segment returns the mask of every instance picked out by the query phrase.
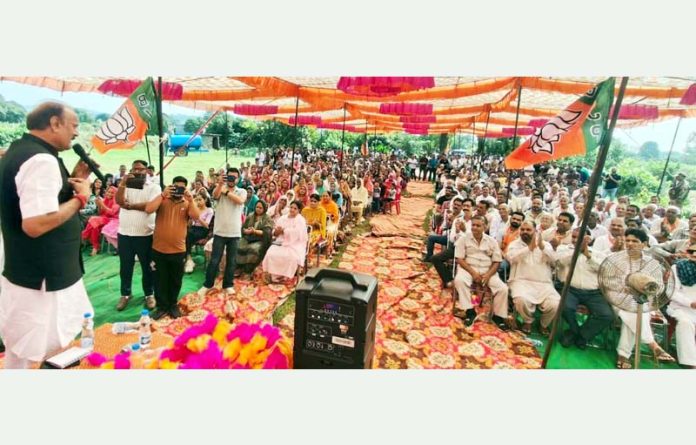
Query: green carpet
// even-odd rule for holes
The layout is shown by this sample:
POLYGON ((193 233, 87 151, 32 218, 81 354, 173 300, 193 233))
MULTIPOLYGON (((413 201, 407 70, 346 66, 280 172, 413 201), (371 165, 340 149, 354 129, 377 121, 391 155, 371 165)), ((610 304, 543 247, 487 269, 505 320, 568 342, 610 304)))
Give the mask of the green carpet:
MULTIPOLYGON (((105 253, 99 254, 93 257, 88 256, 91 247, 84 250, 83 254, 85 266, 84 282, 95 312, 95 326, 99 326, 105 323, 112 323, 120 321, 137 321, 140 316, 140 312, 144 307, 144 297, 142 289, 142 275, 140 264, 136 262, 133 275, 132 288, 133 295, 129 304, 123 311, 119 312, 115 308, 120 297, 119 256, 105 253)), ((193 274, 185 274, 180 297, 190 292, 197 291, 202 285, 204 281, 203 256, 193 256, 197 265, 193 274)))

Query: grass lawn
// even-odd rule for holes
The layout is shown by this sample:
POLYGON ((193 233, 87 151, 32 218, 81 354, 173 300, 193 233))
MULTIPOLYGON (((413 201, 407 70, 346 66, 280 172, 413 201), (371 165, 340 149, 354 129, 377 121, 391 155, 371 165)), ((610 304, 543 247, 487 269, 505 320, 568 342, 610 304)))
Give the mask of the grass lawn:
MULTIPOLYGON (((169 183, 174 176, 183 176, 190 180, 194 179, 196 170, 202 170, 206 176, 209 168, 221 169, 225 164, 225 150, 211 150, 203 153, 193 152, 186 157, 182 157, 173 161, 165 171, 165 182, 169 183)), ((111 150, 102 155, 93 150, 90 155, 100 166, 100 170, 105 174, 109 173, 116 174, 120 165, 125 164, 129 169, 132 162, 137 159, 148 160, 146 145, 143 141, 130 150, 111 150)), ((158 148, 155 137, 148 137, 152 164, 159 168, 158 148)), ((66 166, 70 171, 78 160, 78 156, 70 150, 61 153, 60 157, 64 160, 66 166)), ((230 152, 229 159, 231 166, 238 167, 240 163, 249 161, 254 162, 254 158, 248 157, 232 156, 230 152)), ((165 165, 173 156, 165 156, 165 165)))

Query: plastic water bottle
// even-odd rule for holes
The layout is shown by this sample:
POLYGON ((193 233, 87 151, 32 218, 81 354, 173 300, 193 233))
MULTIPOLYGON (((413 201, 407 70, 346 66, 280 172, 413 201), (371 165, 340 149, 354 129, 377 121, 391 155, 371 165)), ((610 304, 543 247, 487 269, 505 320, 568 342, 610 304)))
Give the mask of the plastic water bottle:
POLYGON ((151 331, 151 322, 148 310, 144 309, 141 313, 141 317, 139 321, 139 343, 141 348, 146 348, 150 346, 152 334, 151 331))
POLYGON ((94 346, 94 324, 93 317, 91 313, 85 313, 82 325, 81 337, 80 342, 80 348, 86 349, 93 350, 94 346))
POLYGON ((123 322, 117 322, 112 324, 112 334, 122 334, 130 332, 133 332, 139 328, 139 323, 123 322))

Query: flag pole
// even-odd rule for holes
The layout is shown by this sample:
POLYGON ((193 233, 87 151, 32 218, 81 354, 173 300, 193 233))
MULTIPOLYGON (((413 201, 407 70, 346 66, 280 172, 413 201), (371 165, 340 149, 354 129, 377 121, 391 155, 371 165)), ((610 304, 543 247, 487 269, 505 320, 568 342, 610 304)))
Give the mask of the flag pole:
POLYGON ((227 137, 225 141, 225 170, 226 172, 229 167, 228 156, 229 134, 228 117, 228 112, 229 111, 225 110, 225 130, 227 137))
POLYGON ((674 146, 679 129, 680 124, 682 119, 682 115, 679 118, 670 148, 667 159, 664 166, 661 177, 659 185, 657 192, 658 200, 660 195, 663 184, 664 179, 674 146))
POLYGON ((149 147, 148 136, 147 138, 147 133, 146 131, 145 138, 146 147, 148 159, 148 166, 152 164, 151 159, 150 151, 149 147))
POLYGON ((487 131, 489 123, 491 111, 490 109, 490 105, 487 105, 488 109, 485 127, 484 131, 483 142, 480 152, 479 157, 479 170, 481 169, 483 160, 483 156, 485 152, 485 144, 487 135, 487 131))
POLYGON ((298 137, 298 123, 299 101, 299 90, 298 92, 296 100, 295 123, 294 128, 295 132, 295 136, 293 144, 292 154, 290 166, 291 173, 290 184, 290 188, 294 187, 293 186, 293 181, 295 173, 294 170, 294 158, 298 137))
POLYGON ((342 177, 343 162, 344 156, 344 143, 345 137, 346 115, 346 105, 344 101, 344 107, 343 126, 342 131, 341 152, 341 160, 339 170, 339 181, 342 177))
POLYGON ((160 185, 162 190, 164 190, 164 152, 163 127, 162 120, 163 122, 162 109, 162 77, 158 75, 158 84, 156 98, 157 121, 158 123, 159 147, 159 156, 160 178, 160 185))
POLYGON ((610 123, 607 132, 603 135, 593 173, 590 179, 588 195, 588 200, 585 205, 581 224, 567 276, 561 293, 557 311, 554 317, 549 337, 548 343, 545 349, 542 364, 542 368, 546 368, 554 342, 559 323, 570 285, 575 269, 580 252, 580 247, 587 232, 587 223, 589 216, 593 209, 594 199, 600 180, 610 145, 614 128, 618 117, 627 83, 629 78, 627 77, 622 77, 620 87, 614 107, 610 123))
MULTIPOLYGON (((513 136, 512 151, 514 151, 516 147, 517 143, 517 135, 520 109, 522 89, 522 85, 521 80, 518 85, 518 98, 516 110, 515 123, 513 136)), ((510 195, 511 191, 512 169, 508 169, 507 181, 506 202, 509 204, 511 201, 510 195)))

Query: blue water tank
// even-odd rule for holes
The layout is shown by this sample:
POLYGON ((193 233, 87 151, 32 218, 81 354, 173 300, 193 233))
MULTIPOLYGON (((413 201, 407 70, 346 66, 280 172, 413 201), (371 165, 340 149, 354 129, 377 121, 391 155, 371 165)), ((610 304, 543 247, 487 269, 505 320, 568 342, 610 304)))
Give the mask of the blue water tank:
MULTIPOLYGON (((175 150, 183 146, 190 139, 192 135, 188 134, 179 134, 175 135, 171 135, 169 139, 170 150, 175 150)), ((189 149, 199 149, 202 144, 202 137, 198 134, 191 142, 188 146, 189 149)))

